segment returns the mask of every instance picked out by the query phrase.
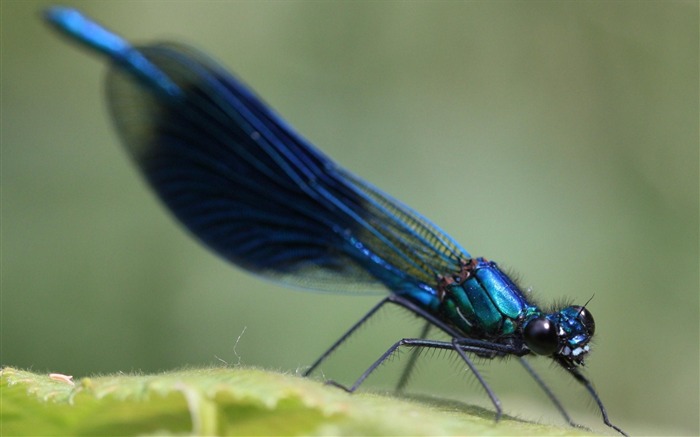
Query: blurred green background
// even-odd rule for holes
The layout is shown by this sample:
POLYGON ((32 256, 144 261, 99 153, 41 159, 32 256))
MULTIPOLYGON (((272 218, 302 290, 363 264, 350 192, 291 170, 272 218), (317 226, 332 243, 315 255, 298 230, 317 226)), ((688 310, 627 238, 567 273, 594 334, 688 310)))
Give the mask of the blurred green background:
MULTIPOLYGON (((596 385, 615 423, 635 434, 699 434, 699 352, 698 211, 698 2, 359 2, 69 2, 134 41, 177 40, 202 48, 238 74, 305 136, 346 167, 427 215, 476 255, 489 257, 514 270, 544 303, 565 297, 582 304, 595 295, 589 306, 597 321, 597 340, 586 370, 596 385)), ((81 376, 108 372, 153 371, 226 362, 293 371, 309 364, 373 304, 379 297, 299 292, 254 277, 218 259, 188 236, 156 201, 121 150, 103 101, 104 63, 66 43, 40 21, 39 11, 52 2, 2 1, 2 302, 1 364, 81 376)), ((349 382, 398 337, 418 334, 414 317, 387 310, 324 368, 325 376, 349 382)), ((560 419, 516 362, 481 363, 508 413, 554 422, 560 419)), ((489 405, 481 390, 452 356, 426 354, 410 391, 489 405)), ((542 371, 576 417, 601 430, 594 406, 579 386, 540 358, 542 371)), ((383 367, 367 386, 388 390, 406 356, 383 367)))

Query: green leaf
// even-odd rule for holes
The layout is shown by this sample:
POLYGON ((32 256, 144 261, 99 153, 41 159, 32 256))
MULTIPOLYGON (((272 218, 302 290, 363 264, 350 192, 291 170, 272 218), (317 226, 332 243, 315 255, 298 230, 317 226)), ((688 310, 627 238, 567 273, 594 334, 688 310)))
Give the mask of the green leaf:
POLYGON ((363 392, 352 394, 310 379, 251 368, 217 368, 191 369, 152 375, 117 375, 82 378, 74 383, 66 378, 8 368, 3 368, 0 378, 0 435, 301 435, 587 435, 585 431, 529 423, 507 417, 495 424, 493 412, 452 402, 447 403, 432 399, 408 399, 363 392))

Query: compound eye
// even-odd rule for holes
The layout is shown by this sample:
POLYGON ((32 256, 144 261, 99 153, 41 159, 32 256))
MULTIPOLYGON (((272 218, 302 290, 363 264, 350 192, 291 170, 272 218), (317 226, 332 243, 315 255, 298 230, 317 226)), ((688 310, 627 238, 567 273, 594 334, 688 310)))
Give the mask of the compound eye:
POLYGON ((587 335, 588 334, 589 338, 592 337, 595 331, 595 322, 591 314, 585 307, 577 306, 572 306, 578 313, 578 317, 581 322, 586 330, 587 335))
POLYGON ((535 353, 539 355, 548 356, 552 355, 557 350, 558 344, 557 328, 554 323, 543 317, 533 319, 527 323, 524 329, 524 339, 527 346, 535 353))

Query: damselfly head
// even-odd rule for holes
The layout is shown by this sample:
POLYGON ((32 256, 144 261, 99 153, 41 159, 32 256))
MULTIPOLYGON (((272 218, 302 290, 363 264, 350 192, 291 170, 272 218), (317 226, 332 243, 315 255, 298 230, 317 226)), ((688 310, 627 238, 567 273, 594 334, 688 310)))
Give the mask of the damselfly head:
POLYGON ((536 316, 527 321, 523 330, 523 337, 526 344, 531 351, 538 355, 551 356, 566 368, 572 368, 584 364, 584 358, 590 350, 589 343, 595 331, 595 323, 591 314, 585 307, 577 306, 569 306, 555 313, 536 316))

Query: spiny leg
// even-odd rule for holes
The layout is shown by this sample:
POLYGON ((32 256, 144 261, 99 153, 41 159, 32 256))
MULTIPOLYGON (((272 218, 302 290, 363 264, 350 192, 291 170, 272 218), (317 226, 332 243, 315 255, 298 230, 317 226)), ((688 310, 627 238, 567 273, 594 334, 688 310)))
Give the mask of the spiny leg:
POLYGON ((344 385, 331 380, 326 383, 332 385, 351 393, 355 391, 373 371, 387 359, 401 346, 414 339, 403 339, 395 343, 374 362, 355 382, 352 386, 348 387, 344 385))
POLYGON ((583 384, 598 406, 603 418, 604 423, 608 426, 612 428, 624 436, 629 436, 623 430, 610 422, 607 412, 599 396, 588 379, 575 368, 567 368, 565 367, 568 372, 573 375, 576 380, 583 384))
POLYGON ((336 341, 304 372, 303 376, 306 377, 310 375, 317 367, 343 343, 362 325, 368 320, 386 303, 390 302, 389 298, 385 298, 377 304, 336 341))
MULTIPOLYGON (((410 356, 407 365, 405 366, 400 378, 397 384, 396 389, 397 392, 402 392, 405 387, 409 381, 415 367, 419 354, 420 350, 417 348, 413 348, 410 353, 410 356)), ((430 322, 426 321, 419 335, 419 338, 424 339, 426 338, 432 326, 430 322)))
POLYGON ((395 343, 372 364, 355 382, 352 386, 348 387, 334 381, 328 381, 327 383, 340 388, 348 392, 354 392, 367 378, 376 369, 393 354, 396 350, 402 346, 421 348, 430 348, 456 351, 474 374, 484 389, 491 400, 496 411, 496 421, 500 420, 502 413, 501 403, 466 353, 468 352, 483 356, 490 356, 492 357, 503 354, 499 352, 480 345, 473 346, 468 344, 463 344, 467 339, 454 338, 450 342, 421 339, 410 339, 406 338, 395 343))
MULTIPOLYGON (((328 384, 333 385, 348 392, 354 392, 367 378, 375 370, 395 352, 398 348, 402 346, 424 348, 430 348, 446 350, 455 350, 455 345, 451 342, 411 338, 405 338, 396 342, 371 365, 363 373, 354 383, 352 386, 348 387, 334 381, 327 381, 328 384)), ((471 352, 472 350, 467 346, 461 345, 460 348, 465 348, 471 352)), ((474 348, 483 353, 484 351, 481 347, 474 348)))
POLYGON ((486 392, 492 402, 496 411, 496 416, 495 420, 499 421, 502 415, 502 411, 501 402, 484 379, 469 357, 467 355, 465 351, 466 346, 459 343, 460 339, 452 338, 452 344, 454 349, 460 356, 470 369, 486 392))
POLYGON ((549 387, 524 357, 518 357, 521 364, 527 371, 545 393, 558 410, 568 424, 573 427, 587 429, 587 428, 574 422, 569 415, 559 400, 549 387))

